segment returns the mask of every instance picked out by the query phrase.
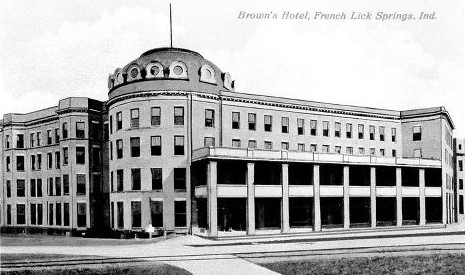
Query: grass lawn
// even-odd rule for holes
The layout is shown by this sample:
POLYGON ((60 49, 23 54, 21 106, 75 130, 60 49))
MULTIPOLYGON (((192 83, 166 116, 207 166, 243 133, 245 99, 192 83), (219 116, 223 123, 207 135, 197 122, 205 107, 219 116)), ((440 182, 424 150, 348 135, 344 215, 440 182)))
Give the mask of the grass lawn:
POLYGON ((261 265, 269 269, 282 274, 423 274, 465 274, 465 255, 461 254, 439 254, 435 255, 407 256, 384 257, 327 259, 285 262, 277 262, 262 264, 261 265))

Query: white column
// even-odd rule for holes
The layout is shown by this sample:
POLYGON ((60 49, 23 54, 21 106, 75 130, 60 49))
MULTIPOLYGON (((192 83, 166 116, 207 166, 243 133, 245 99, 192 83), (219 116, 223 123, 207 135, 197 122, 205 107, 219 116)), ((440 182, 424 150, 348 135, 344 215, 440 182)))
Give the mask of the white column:
POLYGON ((289 233, 290 229, 289 220, 289 180, 288 172, 289 164, 282 164, 282 199, 281 220, 282 224, 281 229, 282 233, 289 233))
POLYGON ((344 166, 343 169, 343 202, 344 222, 344 228, 347 229, 350 227, 350 210, 349 187, 349 166, 344 166))
POLYGON ((208 220, 209 228, 208 235, 214 237, 218 237, 217 214, 217 161, 210 161, 208 164, 207 188, 208 204, 208 220))
POLYGON ((397 212, 397 226, 402 226, 403 217, 402 210, 402 172, 401 168, 396 168, 396 192, 397 212))
POLYGON ((313 178, 314 198, 314 209, 313 213, 314 213, 313 219, 314 225, 314 231, 321 231, 321 219, 320 198, 320 165, 316 164, 313 167, 313 178))
POLYGON ((376 215, 376 169, 375 167, 371 167, 370 170, 370 195, 371 215, 371 227, 376 227, 377 222, 376 215))
POLYGON ((254 178, 254 163, 247 163, 247 235, 251 235, 255 234, 255 211, 254 178))
POLYGON ((424 225, 426 224, 425 199, 425 169, 419 169, 419 189, 420 196, 419 200, 420 208, 420 225, 424 225))

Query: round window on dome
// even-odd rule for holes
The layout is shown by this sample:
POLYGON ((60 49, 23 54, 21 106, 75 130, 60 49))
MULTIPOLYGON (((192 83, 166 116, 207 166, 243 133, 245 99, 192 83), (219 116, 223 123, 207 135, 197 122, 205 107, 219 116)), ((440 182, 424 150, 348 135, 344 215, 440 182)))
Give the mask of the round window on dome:
POLYGON ((205 78, 210 79, 212 76, 212 74, 210 70, 206 69, 205 72, 205 78))
POLYGON ((183 68, 180 66, 178 65, 173 68, 173 72, 177 75, 181 75, 183 72, 183 68))
POLYGON ((155 76, 158 75, 158 74, 160 70, 158 66, 152 66, 150 69, 150 71, 151 75, 155 76))
POLYGON ((130 75, 132 79, 133 77, 133 79, 137 77, 139 73, 138 69, 137 68, 133 68, 132 70, 131 68, 130 75))

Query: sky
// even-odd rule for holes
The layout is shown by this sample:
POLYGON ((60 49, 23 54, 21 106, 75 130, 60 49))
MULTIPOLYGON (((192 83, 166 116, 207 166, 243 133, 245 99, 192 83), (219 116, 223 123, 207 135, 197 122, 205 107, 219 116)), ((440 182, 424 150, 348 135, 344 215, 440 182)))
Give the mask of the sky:
MULTIPOLYGON (((456 126, 455 136, 465 137, 464 0, 441 1, 423 0, 363 0, 347 1, 339 0, 287 1, 183 1, 173 0, 173 46, 197 51, 224 71, 230 72, 238 92, 272 95, 316 101, 400 110, 439 106, 446 106, 456 126), (308 14, 311 19, 316 12, 329 13, 345 12, 348 17, 354 12, 372 12, 372 20, 317 20, 281 19, 282 12, 308 14), (412 14, 416 20, 374 20, 377 12, 404 14, 412 14), (245 13, 268 13, 277 15, 279 19, 238 19, 241 11, 245 13), (420 12, 434 13, 435 19, 419 20, 420 12)), ((56 105, 60 99, 71 96, 84 96, 106 101, 108 74, 132 61, 150 48, 169 46, 169 1, 82 1, 47 0, 41 1, 1 0, 0 8, 0 114, 28 112, 56 105)))

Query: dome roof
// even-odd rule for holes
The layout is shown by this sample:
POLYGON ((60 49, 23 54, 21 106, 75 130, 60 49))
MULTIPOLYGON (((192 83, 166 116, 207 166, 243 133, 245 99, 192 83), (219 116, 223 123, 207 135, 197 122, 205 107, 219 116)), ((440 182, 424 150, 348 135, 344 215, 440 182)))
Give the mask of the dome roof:
MULTIPOLYGON (((109 75, 108 84, 110 99, 120 93, 113 93, 115 90, 131 84, 142 86, 146 89, 155 90, 197 90, 205 92, 218 92, 225 89, 232 91, 234 84, 230 77, 229 73, 223 73, 218 67, 198 53, 187 49, 164 47, 166 48, 156 48, 145 52, 138 58, 132 61, 122 68, 116 69, 114 73, 109 75), (150 82, 150 86, 149 84, 143 82, 150 82)), ((131 91, 138 90, 132 86, 131 91)))

